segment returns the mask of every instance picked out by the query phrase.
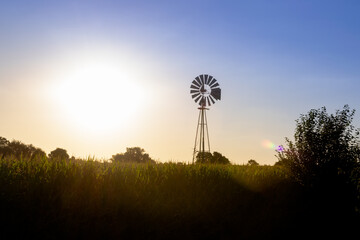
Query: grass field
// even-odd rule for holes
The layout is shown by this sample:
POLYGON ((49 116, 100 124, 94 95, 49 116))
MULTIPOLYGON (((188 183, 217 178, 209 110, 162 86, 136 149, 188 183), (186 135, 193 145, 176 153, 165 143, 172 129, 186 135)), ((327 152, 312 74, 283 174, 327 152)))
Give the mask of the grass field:
POLYGON ((338 193, 333 192, 328 195, 314 193, 293 182, 283 168, 274 166, 204 165, 190 165, 170 163, 160 164, 123 164, 98 162, 91 159, 83 160, 50 160, 43 158, 32 160, 7 157, 0 160, 0 187, 1 235, 12 239, 34 237, 42 239, 200 239, 208 238, 217 239, 272 239, 276 238, 291 239, 309 234, 323 236, 331 236, 335 233, 349 234, 358 227, 358 212, 345 205, 348 196, 331 198, 338 193))

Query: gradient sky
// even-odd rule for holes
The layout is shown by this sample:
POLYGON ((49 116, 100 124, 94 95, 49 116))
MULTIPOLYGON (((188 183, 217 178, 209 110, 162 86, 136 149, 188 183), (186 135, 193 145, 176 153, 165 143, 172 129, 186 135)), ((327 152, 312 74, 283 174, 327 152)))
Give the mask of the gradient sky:
POLYGON ((353 124, 359 128, 360 105, 360 1, 304 1, 296 0, 200 1, 109 1, 105 0, 69 1, 21 1, 13 0, 0 2, 0 135, 10 140, 15 139, 41 148, 48 153, 58 147, 65 148, 69 154, 79 157, 93 156, 106 159, 117 153, 125 151, 126 147, 139 146, 144 148, 155 160, 191 162, 198 114, 197 106, 189 94, 190 83, 199 74, 208 73, 217 79, 222 89, 222 100, 216 103, 207 113, 212 151, 217 151, 229 158, 231 162, 241 164, 253 159, 262 164, 272 164, 276 163, 275 152, 264 143, 285 144, 285 137, 292 139, 297 118, 311 109, 326 106, 331 113, 347 104, 358 111, 353 124))

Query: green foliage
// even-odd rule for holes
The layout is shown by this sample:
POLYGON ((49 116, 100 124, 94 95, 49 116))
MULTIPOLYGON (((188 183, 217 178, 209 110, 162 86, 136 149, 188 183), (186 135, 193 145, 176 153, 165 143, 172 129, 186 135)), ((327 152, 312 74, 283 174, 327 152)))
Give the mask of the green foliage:
POLYGON ((149 154, 145 153, 145 150, 139 147, 130 147, 132 148, 127 148, 125 153, 120 153, 117 154, 112 156, 111 161, 115 162, 128 163, 155 163, 155 161, 149 157, 149 154))
POLYGON ((230 161, 224 156, 221 153, 215 152, 212 154, 209 152, 199 152, 196 157, 196 163, 207 164, 230 164, 230 161))
POLYGON ((356 110, 350 110, 346 104, 342 111, 338 110, 335 115, 328 114, 325 107, 315 110, 311 110, 307 115, 302 115, 296 122, 296 127, 294 136, 295 142, 286 139, 288 147, 282 152, 277 153, 280 164, 288 167, 296 180, 303 184, 308 186, 326 183, 330 181, 344 180, 348 182, 348 178, 359 163, 360 156, 359 139, 359 131, 355 129, 351 123, 356 110))

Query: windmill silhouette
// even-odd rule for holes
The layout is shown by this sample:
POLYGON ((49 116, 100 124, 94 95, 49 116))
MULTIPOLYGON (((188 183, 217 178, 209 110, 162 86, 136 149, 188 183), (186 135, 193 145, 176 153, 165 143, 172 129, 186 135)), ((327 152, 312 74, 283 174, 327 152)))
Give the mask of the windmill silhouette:
POLYGON ((197 127, 195 139, 195 143, 193 153, 193 158, 192 162, 194 163, 195 158, 197 154, 202 153, 201 156, 204 157, 204 152, 210 152, 210 143, 208 130, 208 126, 206 112, 210 108, 206 108, 214 104, 217 100, 221 100, 221 90, 217 81, 213 76, 207 74, 203 74, 196 77, 192 82, 190 88, 190 93, 195 102, 200 105, 199 110, 198 122, 197 127), (205 146, 207 142, 207 150, 205 146))

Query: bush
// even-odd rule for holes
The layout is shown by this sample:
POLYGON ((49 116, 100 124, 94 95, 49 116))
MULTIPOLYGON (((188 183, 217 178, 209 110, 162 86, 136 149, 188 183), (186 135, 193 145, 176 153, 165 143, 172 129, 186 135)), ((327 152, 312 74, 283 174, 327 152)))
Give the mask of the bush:
POLYGON ((356 110, 350 110, 346 104, 343 110, 338 110, 335 115, 328 114, 325 107, 316 110, 312 110, 306 115, 302 115, 296 122, 296 128, 294 136, 295 142, 286 139, 288 147, 283 151, 278 153, 279 162, 290 168, 292 173, 296 180, 306 185, 310 184, 314 184, 318 181, 322 180, 337 179, 340 177, 349 177, 359 163, 360 152, 359 143, 359 130, 354 127, 351 123, 356 110))
POLYGON ((360 152, 359 137, 359 131, 351 124, 356 110, 350 110, 346 104, 342 110, 337 110, 335 114, 328 114, 325 107, 316 110, 312 110, 305 115, 302 115, 296 122, 296 127, 294 137, 294 142, 286 139, 288 146, 282 152, 278 152, 279 166, 284 166, 289 169, 292 177, 295 180, 318 195, 310 201, 316 202, 326 212, 326 208, 330 208, 335 204, 342 205, 341 213, 350 212, 359 207, 360 195, 360 189, 359 184, 360 180, 359 167, 360 152))

